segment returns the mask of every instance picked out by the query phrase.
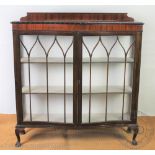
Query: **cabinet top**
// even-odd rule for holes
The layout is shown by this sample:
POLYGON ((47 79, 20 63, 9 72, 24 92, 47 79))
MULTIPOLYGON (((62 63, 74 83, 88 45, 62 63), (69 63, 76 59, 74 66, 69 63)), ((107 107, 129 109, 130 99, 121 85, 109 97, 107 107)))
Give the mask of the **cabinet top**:
POLYGON ((124 23, 140 24, 144 24, 140 22, 135 22, 133 18, 127 16, 127 13, 36 13, 30 12, 32 13, 27 13, 27 16, 20 18, 20 21, 13 21, 12 23, 48 23, 84 23, 119 23, 126 22, 124 23))
MULTIPOLYGON (((31 12, 27 13, 27 16, 20 18, 20 21, 14 21, 12 22, 14 31, 15 30, 19 30, 23 29, 24 31, 24 26, 31 25, 38 27, 38 25, 42 25, 42 30, 47 30, 46 28, 48 27, 48 31, 49 29, 50 31, 49 27, 54 26, 54 25, 58 27, 64 26, 66 25, 69 29, 69 26, 75 27, 75 31, 77 27, 85 25, 86 26, 98 25, 99 26, 110 26, 115 24, 120 25, 137 26, 141 26, 141 28, 143 24, 144 23, 135 21, 133 18, 127 16, 127 13, 43 13, 35 12, 37 13, 31 12), (24 25, 23 26, 19 26, 22 25, 24 25), (44 28, 43 26, 44 24, 44 28)), ((109 31, 111 28, 109 27, 109 31)))

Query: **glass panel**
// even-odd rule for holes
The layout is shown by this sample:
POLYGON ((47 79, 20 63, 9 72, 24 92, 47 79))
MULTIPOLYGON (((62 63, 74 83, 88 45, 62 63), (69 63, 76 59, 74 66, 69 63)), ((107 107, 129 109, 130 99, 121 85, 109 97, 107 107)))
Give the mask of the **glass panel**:
MULTIPOLYGON (((106 97, 105 99, 105 94, 92 94, 91 101, 92 101, 91 108, 91 116, 90 118, 91 122, 104 122, 105 120, 105 103, 106 97)), ((82 96, 82 122, 84 123, 88 123, 89 121, 89 96, 90 95, 86 94, 82 96)))
POLYGON ((42 121, 49 122, 73 123, 73 36, 37 35, 20 35, 21 45, 21 52, 22 74, 22 85, 23 101, 24 121, 42 121))
MULTIPOLYGON (((123 105, 122 101, 123 95, 121 94, 109 94, 108 96, 108 100, 107 115, 107 121, 112 121, 116 120, 117 121, 122 120, 122 103, 123 105)), ((131 95, 127 94, 129 95, 125 95, 125 102, 124 100, 125 104, 123 118, 123 120, 130 120, 130 107, 131 105, 130 106, 131 97, 129 101, 129 96, 131 95)))
POLYGON ((82 40, 82 100, 82 123, 104 122, 107 121, 130 120, 131 99, 132 95, 131 96, 132 90, 132 74, 134 59, 134 40, 133 36, 84 36, 82 40))

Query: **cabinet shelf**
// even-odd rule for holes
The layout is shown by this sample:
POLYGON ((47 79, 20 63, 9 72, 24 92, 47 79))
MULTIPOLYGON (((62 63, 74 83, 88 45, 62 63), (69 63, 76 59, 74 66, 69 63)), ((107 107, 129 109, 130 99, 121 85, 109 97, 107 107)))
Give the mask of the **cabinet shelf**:
MULTIPOLYGON (((51 122, 62 122, 63 124, 64 120, 64 114, 62 113, 50 113, 49 116, 50 119, 48 120, 51 122)), ((106 120, 104 120, 105 116, 105 113, 93 113, 91 118, 91 122, 102 122, 106 120)), ((45 121, 46 123, 47 119, 47 115, 45 114, 33 114, 32 120, 35 121, 45 121)), ((121 120, 121 114, 117 113, 109 113, 107 117, 107 121, 115 120, 117 121, 121 120)), ((88 113, 86 113, 82 114, 83 117, 82 122, 84 123, 88 123, 89 121, 88 117, 88 113)), ((67 123, 72 123, 73 121, 72 116, 73 118, 73 114, 69 113, 67 113, 67 123)), ((130 120, 130 114, 128 113, 124 113, 124 120, 130 120)), ((24 117, 24 121, 30 121, 30 117, 29 119, 30 114, 26 114, 24 117)))
MULTIPOLYGON (((34 94, 43 94, 47 93, 47 87, 45 86, 31 86, 31 93, 34 94)), ((52 94, 63 94, 64 92, 64 87, 62 86, 49 86, 48 89, 49 93, 52 94)), ((91 90, 91 93, 94 94, 102 94, 106 93, 106 86, 93 86, 91 90)), ((123 93, 123 86, 109 86, 108 89, 108 93, 123 93)), ((24 94, 28 94, 30 93, 29 88, 28 86, 24 86, 22 89, 22 93, 24 94)), ((73 87, 71 86, 67 86, 66 89, 66 94, 73 94, 73 87)), ((89 94, 89 88, 88 86, 84 86, 82 90, 82 93, 85 94, 89 94)), ((125 89, 125 93, 132 93, 132 88, 130 86, 126 86, 125 89)))
MULTIPOLYGON (((40 57, 31 57, 30 59, 30 63, 46 63, 46 58, 40 57)), ((109 59, 109 63, 125 63, 125 59, 126 58, 116 57, 112 57, 109 59)), ((107 58, 105 57, 93 57, 92 60, 93 63, 107 63, 107 58)), ((52 58, 48 58, 48 63, 64 63, 64 59, 62 58, 58 58, 54 57, 52 58)), ((21 59, 21 63, 28 63, 28 57, 22 57, 21 59)), ((66 57, 66 63, 71 63, 71 64, 73 63, 73 59, 72 57, 68 57, 67 59, 66 57)), ((83 58, 82 61, 84 63, 89 63, 90 61, 91 60, 87 57, 88 58, 83 58)), ((127 61, 126 62, 129 63, 133 63, 134 61, 134 59, 132 58, 127 58, 127 61)))

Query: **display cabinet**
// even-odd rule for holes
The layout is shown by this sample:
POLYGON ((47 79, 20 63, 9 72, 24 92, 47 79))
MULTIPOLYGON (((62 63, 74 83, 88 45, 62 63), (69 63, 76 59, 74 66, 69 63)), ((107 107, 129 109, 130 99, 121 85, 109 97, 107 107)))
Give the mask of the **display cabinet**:
POLYGON ((127 127, 127 131, 133 131, 132 144, 137 145, 136 138, 138 133, 137 114, 138 103, 139 81, 140 71, 141 49, 143 23, 134 21, 134 19, 127 16, 127 13, 28 13, 26 17, 22 17, 19 21, 12 22, 13 32, 14 58, 16 97, 17 123, 15 130, 17 138, 16 147, 21 146, 20 135, 25 133, 24 128, 61 127, 68 127, 76 129, 95 126, 127 127))

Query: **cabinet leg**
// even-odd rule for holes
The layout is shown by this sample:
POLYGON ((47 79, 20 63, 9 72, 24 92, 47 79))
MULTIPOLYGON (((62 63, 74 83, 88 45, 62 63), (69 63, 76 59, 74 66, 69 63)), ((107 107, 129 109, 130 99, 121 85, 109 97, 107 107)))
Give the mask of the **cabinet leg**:
POLYGON ((65 128, 63 131, 63 137, 66 138, 68 137, 67 133, 67 129, 65 128))
POLYGON ((130 126, 129 126, 126 131, 127 133, 131 133, 132 130, 130 126))
POLYGON ((21 146, 20 139, 20 134, 25 134, 25 130, 22 128, 16 128, 15 130, 15 134, 17 138, 17 141, 15 145, 16 147, 20 147, 21 146))
POLYGON ((136 139, 139 129, 137 125, 130 128, 134 131, 133 132, 132 145, 137 145, 137 143, 136 139))

